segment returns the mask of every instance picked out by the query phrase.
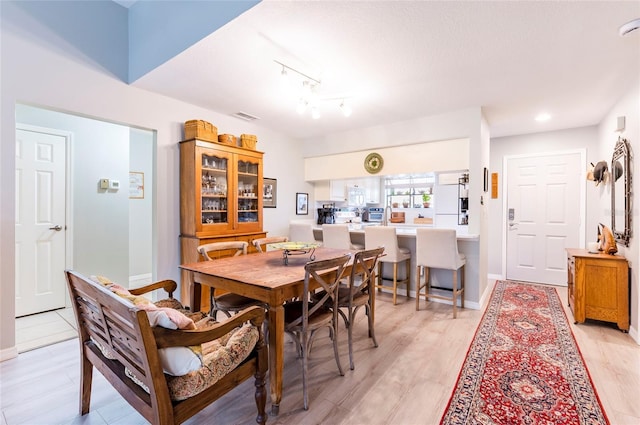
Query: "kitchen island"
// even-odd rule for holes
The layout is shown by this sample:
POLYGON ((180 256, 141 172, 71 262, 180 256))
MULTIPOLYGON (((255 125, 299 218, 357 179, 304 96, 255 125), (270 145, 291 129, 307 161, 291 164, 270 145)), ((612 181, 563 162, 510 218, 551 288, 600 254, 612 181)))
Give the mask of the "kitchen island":
MULTIPOLYGON (((468 226, 458 226, 454 229, 457 231, 458 251, 466 256, 465 275, 465 290, 464 294, 465 308, 481 309, 479 285, 479 235, 468 233, 468 226)), ((396 223, 388 225, 396 228, 399 246, 411 250, 411 272, 410 295, 415 298, 415 277, 416 229, 420 227, 433 227, 433 225, 425 224, 396 223)), ((372 225, 380 225, 380 223, 349 223, 351 241, 355 244, 365 245, 364 233, 364 227, 372 225)), ((431 273, 432 285, 451 289, 451 271, 445 270, 433 269, 431 273)), ((314 235, 317 241, 322 241, 322 228, 319 224, 314 230, 314 235)), ((400 288, 399 295, 401 301, 403 292, 400 288)), ((433 300, 437 302, 447 302, 439 300, 433 300)))

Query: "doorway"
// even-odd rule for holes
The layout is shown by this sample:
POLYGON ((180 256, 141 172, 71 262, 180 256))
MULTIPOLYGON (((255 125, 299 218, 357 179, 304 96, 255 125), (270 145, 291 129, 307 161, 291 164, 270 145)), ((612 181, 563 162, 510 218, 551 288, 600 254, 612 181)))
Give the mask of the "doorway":
POLYGON ((505 171, 507 188, 505 201, 506 275, 507 279, 518 280, 566 286, 567 277, 565 248, 584 246, 585 220, 585 187, 583 171, 585 167, 585 150, 532 155, 505 157, 505 171))
MULTIPOLYGON (((104 275, 126 287, 138 287, 155 279, 156 252, 154 245, 156 226, 154 209, 155 201, 156 138, 154 131, 23 104, 16 104, 16 133, 22 128, 47 128, 52 134, 67 134, 67 145, 66 206, 63 210, 64 219, 58 234, 66 234, 66 243, 57 253, 67 253, 61 270, 49 274, 61 279, 63 304, 59 308, 69 307, 66 284, 64 280, 63 268, 72 268, 86 275, 104 275), (100 181, 105 178, 117 182, 121 188, 100 188, 100 181), (136 176, 137 191, 134 197, 129 191, 129 183, 132 175, 136 176)), ((21 273, 16 267, 16 317, 31 313, 18 312, 18 297, 23 290, 21 273)), ((26 258, 31 264, 38 263, 38 267, 43 267, 31 257, 20 254, 16 246, 16 266, 26 258)), ((17 187, 16 194, 29 193, 17 187)), ((16 243, 19 236, 16 230, 16 243)), ((49 307, 40 310, 48 311, 49 307)))

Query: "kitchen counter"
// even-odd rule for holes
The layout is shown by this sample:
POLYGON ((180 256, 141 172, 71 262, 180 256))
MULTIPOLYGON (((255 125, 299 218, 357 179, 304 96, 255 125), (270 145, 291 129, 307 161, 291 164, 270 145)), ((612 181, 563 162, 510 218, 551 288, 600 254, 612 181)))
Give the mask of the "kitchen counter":
MULTIPOLYGON (((435 227, 431 224, 422 224, 400 223, 394 223, 386 225, 389 227, 395 227, 398 237, 415 237, 417 228, 427 227, 430 228, 435 227)), ((468 233, 468 226, 458 226, 454 229, 456 230, 458 239, 471 240, 479 240, 479 234, 472 234, 468 233)), ((349 225, 350 234, 360 234, 364 235, 364 227, 375 225, 380 225, 380 223, 370 223, 365 222, 361 223, 345 223, 349 225)), ((322 240, 322 229, 321 225, 317 225, 314 229, 314 233, 316 237, 316 240, 322 240)))
MULTIPOLYGON (((466 256, 465 275, 465 308, 481 309, 479 287, 479 235, 468 233, 468 226, 458 226, 454 229, 457 231, 458 251, 466 256)), ((411 250, 411 275, 410 294, 415 298, 415 276, 416 264, 415 260, 416 246, 416 229, 420 227, 434 227, 433 225, 427 224, 393 223, 388 226, 396 228, 399 246, 411 250)), ((380 223, 368 223, 349 223, 350 233, 352 243, 364 246, 364 227, 375 225, 380 225, 380 223)), ((435 269, 431 272, 432 285, 451 288, 451 272, 447 270, 435 269)), ((322 241, 322 225, 317 225, 314 229, 315 240, 322 241)))

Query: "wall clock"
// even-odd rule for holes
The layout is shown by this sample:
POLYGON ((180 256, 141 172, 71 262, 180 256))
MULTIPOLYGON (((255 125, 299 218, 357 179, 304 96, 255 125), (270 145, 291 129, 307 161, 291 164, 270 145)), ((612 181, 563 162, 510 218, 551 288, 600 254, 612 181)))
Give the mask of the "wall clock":
POLYGON ((375 174, 379 172, 382 168, 384 163, 383 159, 380 154, 376 153, 371 153, 367 155, 364 161, 364 167, 367 172, 371 174, 375 174))

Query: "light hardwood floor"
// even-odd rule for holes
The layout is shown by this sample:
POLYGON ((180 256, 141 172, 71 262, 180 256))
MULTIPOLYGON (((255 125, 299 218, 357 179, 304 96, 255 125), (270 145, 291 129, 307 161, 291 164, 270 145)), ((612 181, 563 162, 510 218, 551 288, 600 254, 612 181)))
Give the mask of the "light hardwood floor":
MULTIPOLYGON (((338 374, 328 333, 321 334, 314 344, 310 361, 310 409, 304 412, 302 406, 301 366, 292 344, 286 344, 284 392, 279 416, 267 419, 269 424, 433 424, 438 422, 446 406, 468 348, 482 315, 480 311, 465 309, 459 311, 457 320, 452 319, 450 306, 437 303, 421 304, 422 310, 415 312, 415 300, 399 296, 399 304, 394 307, 387 294, 378 296, 376 312, 376 334, 380 347, 374 348, 367 336, 365 316, 360 312, 355 327, 355 371, 348 370, 347 334, 342 325, 340 329, 340 351, 345 377, 338 374)), ((145 420, 126 404, 98 372, 94 372, 91 413, 83 417, 77 416, 79 371, 77 338, 27 352, 14 359, 0 363, 0 393, 3 425, 32 424, 145 424, 145 420)), ((640 425, 640 347, 630 337, 611 326, 594 323, 574 325, 571 313, 567 313, 571 326, 606 412, 612 424, 640 425)), ((253 424, 255 420, 254 387, 249 380, 186 423, 191 424, 253 424)), ((566 288, 558 288, 559 295, 566 309, 566 288)))

